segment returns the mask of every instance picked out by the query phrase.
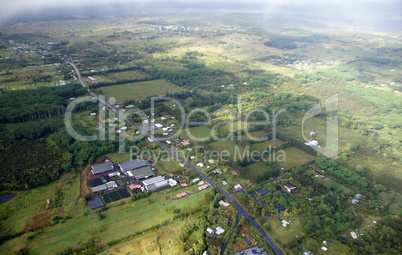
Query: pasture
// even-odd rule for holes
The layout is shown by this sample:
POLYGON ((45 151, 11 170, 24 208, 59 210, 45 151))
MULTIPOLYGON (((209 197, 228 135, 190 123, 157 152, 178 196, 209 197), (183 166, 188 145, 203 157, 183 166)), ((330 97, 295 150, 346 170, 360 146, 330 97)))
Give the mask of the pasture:
POLYGON ((7 223, 4 225, 14 225, 15 231, 21 231, 24 227, 26 222, 30 217, 46 210, 46 200, 49 199, 55 204, 57 190, 61 190, 61 197, 58 197, 58 203, 61 204, 73 201, 79 196, 80 190, 80 185, 79 176, 69 173, 61 176, 59 180, 48 185, 42 187, 19 193, 15 198, 5 203, 0 206, 0 216, 3 218, 7 218, 7 223))
POLYGON ((173 201, 165 200, 163 196, 159 194, 153 194, 148 198, 139 200, 132 202, 126 200, 118 202, 102 213, 104 218, 100 220, 95 210, 91 211, 86 207, 82 208, 79 204, 72 207, 70 211, 78 210, 87 213, 73 218, 64 223, 45 228, 41 231, 36 233, 35 237, 32 241, 28 241, 27 237, 31 235, 29 232, 2 244, 1 248, 12 253, 27 246, 31 250, 39 254, 55 254, 64 250, 69 247, 74 247, 81 242, 85 242, 93 238, 100 240, 100 245, 105 245, 112 240, 116 240, 151 227, 171 220, 174 216, 173 209, 177 208, 183 210, 190 207, 202 204, 205 194, 213 189, 210 189, 182 199, 173 201))
POLYGON ((266 141, 259 143, 255 143, 254 145, 256 149, 260 151, 269 150, 269 148, 277 147, 282 144, 285 143, 281 140, 277 139, 276 140, 272 140, 266 141))
POLYGON ((157 96, 162 94, 166 94, 174 92, 179 92, 182 90, 181 88, 166 81, 166 80, 159 79, 157 80, 147 81, 116 85, 108 86, 99 88, 98 91, 105 95, 107 98, 114 97, 117 102, 121 103, 128 100, 141 100, 147 98, 151 96, 157 96))
POLYGON ((237 145, 234 141, 230 140, 227 140, 223 141, 216 142, 209 144, 211 147, 211 148, 221 152, 222 154, 222 152, 226 153, 221 155, 229 155, 229 159, 230 158, 235 161, 239 160, 242 158, 245 151, 245 149, 241 146, 237 145))
POLYGON ((186 129, 183 130, 181 134, 181 136, 185 139, 187 139, 193 141, 193 142, 198 140, 199 139, 206 139, 211 137, 212 135, 212 129, 207 126, 196 126, 198 127, 193 127, 186 129))
MULTIPOLYGON (((279 166, 280 167, 285 169, 285 170, 298 166, 305 164, 310 161, 314 159, 315 159, 315 157, 305 152, 294 147, 292 147, 284 149, 285 155, 285 160, 283 161, 279 161, 277 162, 279 166)), ((278 152, 277 155, 279 155, 278 152)))
POLYGON ((247 165, 246 168, 246 169, 251 172, 255 175, 259 175, 263 174, 268 171, 272 170, 270 166, 266 165, 266 163, 262 161, 247 165))

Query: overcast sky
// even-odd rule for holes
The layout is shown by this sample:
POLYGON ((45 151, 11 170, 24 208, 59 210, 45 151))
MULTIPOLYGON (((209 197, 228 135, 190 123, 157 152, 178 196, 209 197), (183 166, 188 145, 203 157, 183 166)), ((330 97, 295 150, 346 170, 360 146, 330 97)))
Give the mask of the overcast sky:
MULTIPOLYGON (((1 0, 0 17, 0 21, 5 21, 11 17, 22 12, 36 12, 38 11, 56 7, 69 7, 89 5, 98 5, 110 3, 136 3, 136 4, 156 2, 164 2, 168 3, 172 2, 195 3, 210 3, 210 5, 214 3, 225 3, 227 6, 234 2, 250 5, 255 4, 260 4, 264 6, 264 10, 269 14, 272 10, 281 5, 296 6, 309 6, 313 5, 319 12, 321 8, 324 13, 330 13, 332 9, 330 6, 337 5, 336 12, 342 12, 340 13, 332 13, 336 15, 337 14, 359 17, 362 11, 370 10, 375 14, 388 7, 392 6, 393 10, 401 10, 402 2, 401 0, 1 0)), ((367 16, 367 12, 363 14, 367 16)))

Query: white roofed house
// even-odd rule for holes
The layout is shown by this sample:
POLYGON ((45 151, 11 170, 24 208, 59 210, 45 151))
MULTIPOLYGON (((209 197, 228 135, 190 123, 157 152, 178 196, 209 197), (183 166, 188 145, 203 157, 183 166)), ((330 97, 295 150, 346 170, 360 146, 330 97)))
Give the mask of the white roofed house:
POLYGON ((106 185, 108 190, 111 190, 118 187, 117 183, 114 181, 109 181, 111 182, 107 182, 106 185))
POLYGON ((151 191, 153 190, 158 191, 171 187, 169 180, 168 180, 163 176, 158 176, 153 178, 152 178, 142 181, 142 182, 144 186, 147 191, 151 191))

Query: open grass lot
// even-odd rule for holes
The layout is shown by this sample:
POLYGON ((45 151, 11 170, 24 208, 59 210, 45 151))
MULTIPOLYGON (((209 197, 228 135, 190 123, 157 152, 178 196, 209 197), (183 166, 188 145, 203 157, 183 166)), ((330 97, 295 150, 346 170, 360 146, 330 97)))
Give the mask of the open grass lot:
POLYGON ((226 124, 222 126, 222 129, 227 132, 235 132, 239 130, 244 130, 248 129, 250 125, 248 123, 241 121, 234 121, 236 122, 226 124))
POLYGON ((284 245, 288 243, 298 236, 301 236, 302 232, 302 226, 300 222, 300 219, 296 217, 293 217, 284 219, 292 223, 286 227, 286 228, 282 226, 282 223, 278 220, 280 219, 275 218, 267 220, 258 220, 258 222, 262 223, 263 228, 265 228, 264 224, 268 224, 271 226, 271 230, 267 231, 275 241, 279 240, 282 245, 284 245))
POLYGON ((180 92, 181 88, 166 81, 166 80, 159 79, 157 80, 147 81, 131 83, 127 84, 116 85, 104 87, 99 88, 98 90, 105 94, 107 98, 114 97, 116 101, 121 103, 127 100, 139 100, 144 99, 151 96, 157 96, 162 94, 166 94, 174 92, 180 92))
POLYGON ((210 145, 212 148, 221 152, 225 151, 225 155, 228 155, 226 154, 227 152, 230 156, 229 157, 235 161, 240 160, 242 157, 244 153, 245 149, 242 147, 238 145, 231 140, 224 140, 226 141, 222 141, 211 143, 210 145))
POLYGON ((28 191, 19 193, 15 198, 5 203, 0 206, 0 213, 1 217, 7 217, 7 221, 2 223, 4 227, 6 226, 11 227, 17 231, 23 230, 30 219, 30 217, 34 216, 46 210, 46 200, 49 199, 54 203, 56 198, 56 191, 61 189, 63 198, 58 200, 59 204, 66 203, 75 200, 79 196, 80 190, 80 182, 78 176, 71 174, 64 174, 59 180, 49 185, 28 191))
POLYGON ((184 139, 188 139, 192 141, 196 141, 199 139, 203 139, 210 138, 212 135, 212 129, 207 126, 196 126, 198 127, 193 127, 188 129, 184 129, 181 134, 181 135, 184 139))
POLYGON ((78 205, 76 206, 72 205, 70 211, 75 210, 88 211, 88 215, 83 217, 75 217, 62 224, 43 229, 43 231, 35 235, 35 239, 29 243, 26 238, 32 234, 28 233, 14 239, 6 242, 1 245, 1 249, 10 251, 12 253, 22 248, 26 245, 35 252, 42 254, 55 254, 69 247, 74 247, 80 242, 96 237, 100 238, 100 242, 105 245, 109 242, 148 228, 172 219, 174 215, 172 211, 176 208, 183 210, 186 208, 200 204, 203 200, 204 195, 212 190, 207 188, 207 190, 182 199, 171 202, 166 200, 159 194, 153 194, 147 199, 138 200, 136 202, 122 201, 101 214, 107 216, 102 220, 97 219, 95 211, 90 211, 87 207, 83 208, 78 205))
POLYGON ((178 221, 170 225, 162 228, 157 231, 145 234, 135 238, 129 241, 116 245, 104 251, 100 254, 106 255, 113 254, 131 254, 135 255, 152 254, 165 254, 178 255, 183 254, 183 250, 182 245, 179 239, 180 229, 186 222, 184 221, 178 221))
POLYGON ((274 145, 276 147, 284 143, 282 140, 276 139, 277 140, 272 140, 259 143, 255 143, 254 145, 257 150, 262 151, 269 149, 271 146, 273 149, 274 145))
POLYGON ((289 169, 297 166, 302 165, 314 159, 315 159, 315 157, 305 152, 293 147, 284 150, 286 156, 286 160, 277 162, 280 167, 286 169, 284 170, 289 169))
POLYGON ((130 159, 130 153, 121 153, 115 152, 117 153, 111 153, 106 155, 112 162, 116 164, 119 163, 127 161, 131 160, 130 159))
POLYGON ((259 162, 258 162, 251 164, 245 167, 249 170, 247 171, 249 171, 256 175, 260 175, 266 172, 267 171, 271 170, 271 167, 265 164, 265 162, 261 161, 259 162))

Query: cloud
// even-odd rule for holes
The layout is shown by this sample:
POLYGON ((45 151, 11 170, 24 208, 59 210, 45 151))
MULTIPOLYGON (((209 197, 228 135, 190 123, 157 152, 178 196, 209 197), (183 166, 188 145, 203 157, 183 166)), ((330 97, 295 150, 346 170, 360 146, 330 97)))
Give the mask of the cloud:
POLYGON ((337 7, 336 10, 343 12, 347 15, 359 14, 359 10, 372 8, 376 9, 390 5, 398 6, 400 10, 399 0, 315 0, 306 0, 302 1, 298 0, 200 0, 127 0, 34 0, 3 0, 2 7, 0 10, 0 20, 3 21, 10 19, 14 16, 24 12, 33 13, 53 8, 76 7, 88 5, 95 5, 123 3, 142 4, 146 4, 148 5, 153 2, 168 3, 174 2, 179 3, 194 4, 198 4, 195 6, 201 6, 203 3, 208 4, 209 8, 215 4, 220 8, 224 5, 230 7, 230 4, 242 4, 242 6, 251 6, 255 5, 264 6, 264 8, 267 12, 282 6, 290 6, 296 8, 308 7, 311 9, 316 9, 316 11, 326 13, 326 12, 331 13, 333 7, 337 7))

